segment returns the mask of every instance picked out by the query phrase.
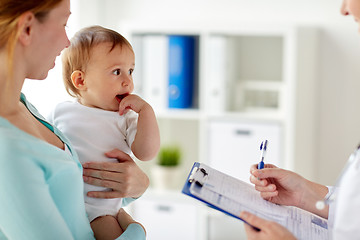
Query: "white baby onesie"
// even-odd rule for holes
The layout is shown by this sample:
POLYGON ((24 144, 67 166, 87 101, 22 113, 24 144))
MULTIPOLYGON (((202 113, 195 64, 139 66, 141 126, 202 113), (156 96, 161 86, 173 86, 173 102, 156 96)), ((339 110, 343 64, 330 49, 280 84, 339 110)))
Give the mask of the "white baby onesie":
MULTIPOLYGON (((101 162, 106 162, 108 161, 117 162, 117 159, 111 159, 106 157, 104 153, 117 148, 131 155, 131 145, 133 142, 136 134, 138 114, 132 111, 128 111, 125 115, 120 116, 118 112, 108 111, 96 108, 93 108, 81 105, 78 101, 73 102, 65 102, 58 104, 50 116, 48 120, 64 133, 67 138, 71 141, 79 157, 81 163, 92 161, 101 162)), ((93 191, 111 191, 111 189, 96 186, 84 183, 84 195, 87 214, 90 221, 100 216, 109 215, 115 216, 121 207, 122 199, 101 199, 88 197, 86 192, 93 191)))

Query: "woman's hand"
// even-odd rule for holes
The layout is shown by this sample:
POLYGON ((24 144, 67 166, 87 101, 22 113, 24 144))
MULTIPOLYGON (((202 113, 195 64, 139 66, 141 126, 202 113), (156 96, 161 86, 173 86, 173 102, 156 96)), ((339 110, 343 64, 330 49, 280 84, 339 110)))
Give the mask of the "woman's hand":
POLYGON ((246 233, 248 238, 248 240, 279 240, 277 239, 286 240, 296 240, 296 238, 285 228, 279 224, 277 223, 265 220, 247 212, 242 212, 239 217, 243 219, 243 220, 250 224, 251 226, 247 225, 249 224, 244 224, 246 233), (259 231, 257 230, 252 227, 253 226, 257 228, 261 230, 259 231))
POLYGON ((265 166, 262 170, 257 169, 257 164, 252 165, 250 170, 251 174, 250 179, 251 183, 255 184, 255 189, 260 192, 262 198, 276 204, 295 206, 311 212, 324 218, 328 218, 328 206, 323 210, 316 209, 316 202, 324 198, 328 191, 327 187, 310 181, 293 172, 279 168, 271 164, 265 164, 265 166))
POLYGON ((84 171, 83 172, 83 178, 86 183, 97 186, 100 186, 113 189, 114 190, 110 192, 98 191, 88 192, 88 197, 101 198, 136 198, 141 196, 149 186, 149 178, 137 165, 129 155, 117 149, 111 151, 104 154, 110 158, 117 158, 120 163, 104 162, 88 162, 83 164, 84 171))

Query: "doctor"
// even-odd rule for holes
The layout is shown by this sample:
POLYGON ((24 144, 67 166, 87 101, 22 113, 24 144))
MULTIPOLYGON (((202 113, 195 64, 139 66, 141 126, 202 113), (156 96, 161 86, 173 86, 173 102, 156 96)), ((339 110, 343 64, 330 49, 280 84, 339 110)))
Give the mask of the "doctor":
MULTIPOLYGON (((252 166, 250 170, 251 174, 250 181, 255 185, 255 189, 259 191, 263 199, 277 204, 295 206, 313 213, 327 219, 332 239, 360 239, 360 150, 357 149, 349 161, 342 174, 339 186, 336 191, 332 196, 335 196, 335 201, 325 201, 329 204, 323 208, 319 207, 319 201, 325 199, 329 191, 327 187, 308 180, 293 172, 278 168, 270 164, 265 164, 265 168, 261 170, 257 170, 257 164, 252 166)), ((251 227, 245 224, 245 229, 249 239, 265 240, 280 239, 284 240, 297 239, 286 229, 277 223, 265 220, 247 212, 242 212, 240 217, 252 225, 262 230, 257 232, 251 227)), ((344 0, 340 11, 344 15, 352 15, 359 24, 360 31, 360 0, 344 0)), ((330 191, 336 190, 332 188, 330 191)))

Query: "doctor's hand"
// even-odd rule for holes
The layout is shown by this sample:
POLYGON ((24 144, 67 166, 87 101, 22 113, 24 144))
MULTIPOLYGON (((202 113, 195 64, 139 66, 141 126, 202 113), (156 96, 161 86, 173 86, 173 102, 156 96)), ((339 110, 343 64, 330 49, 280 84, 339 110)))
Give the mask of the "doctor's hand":
POLYGON ((295 206, 300 206, 303 199, 303 191, 305 186, 306 180, 302 177, 296 173, 279 168, 271 164, 266 164, 262 170, 257 169, 257 164, 251 165, 250 174, 251 172, 250 181, 251 183, 255 184, 255 189, 260 192, 261 197, 264 199, 277 204, 295 206))
POLYGON ((119 163, 107 162, 88 162, 83 164, 84 171, 83 172, 83 178, 86 183, 97 186, 101 186, 106 188, 110 188, 114 191, 109 192, 99 191, 88 192, 88 197, 103 198, 138 198, 145 192, 149 185, 149 177, 143 172, 129 155, 117 149, 111 151, 104 154, 110 158, 114 158, 118 159, 119 163))
POLYGON ((250 227, 248 224, 244 224, 246 233, 248 238, 246 239, 251 240, 279 240, 277 239, 286 240, 296 240, 296 238, 285 228, 279 224, 277 223, 265 220, 247 212, 242 212, 240 215, 241 218, 251 225, 250 227), (252 226, 261 230, 259 231, 255 230, 252 226))
POLYGON ((316 209, 316 202, 323 199, 329 190, 326 186, 312 182, 293 172, 279 168, 271 164, 265 164, 264 169, 257 169, 257 164, 252 165, 250 170, 251 174, 250 179, 251 183, 255 184, 255 189, 260 192, 262 198, 271 202, 282 205, 295 206, 318 215, 324 218, 328 218, 328 207, 322 210, 316 209))

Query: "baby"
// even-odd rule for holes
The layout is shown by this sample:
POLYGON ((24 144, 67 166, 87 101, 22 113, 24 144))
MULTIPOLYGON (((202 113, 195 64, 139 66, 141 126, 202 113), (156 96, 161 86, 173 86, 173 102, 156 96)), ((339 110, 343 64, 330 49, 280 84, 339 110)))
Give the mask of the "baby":
MULTIPOLYGON (((64 50, 62 58, 63 64, 63 78, 67 92, 77 100, 73 102, 66 102, 58 104, 50 116, 50 121, 68 137, 74 146, 81 162, 94 161, 118 161, 106 157, 104 153, 117 148, 128 154, 132 153, 140 160, 145 161, 153 159, 159 150, 160 142, 159 131, 156 118, 152 107, 139 96, 132 94, 134 87, 132 76, 135 65, 135 56, 131 45, 124 37, 115 31, 98 26, 92 26, 81 30, 72 38, 70 47, 64 50)), ((103 239, 107 237, 116 238, 123 232, 120 225, 113 226, 114 218, 120 223, 117 217, 122 204, 122 199, 101 199, 88 197, 87 192, 92 191, 111 191, 111 190, 85 183, 84 189, 86 210, 96 238, 103 239)))

